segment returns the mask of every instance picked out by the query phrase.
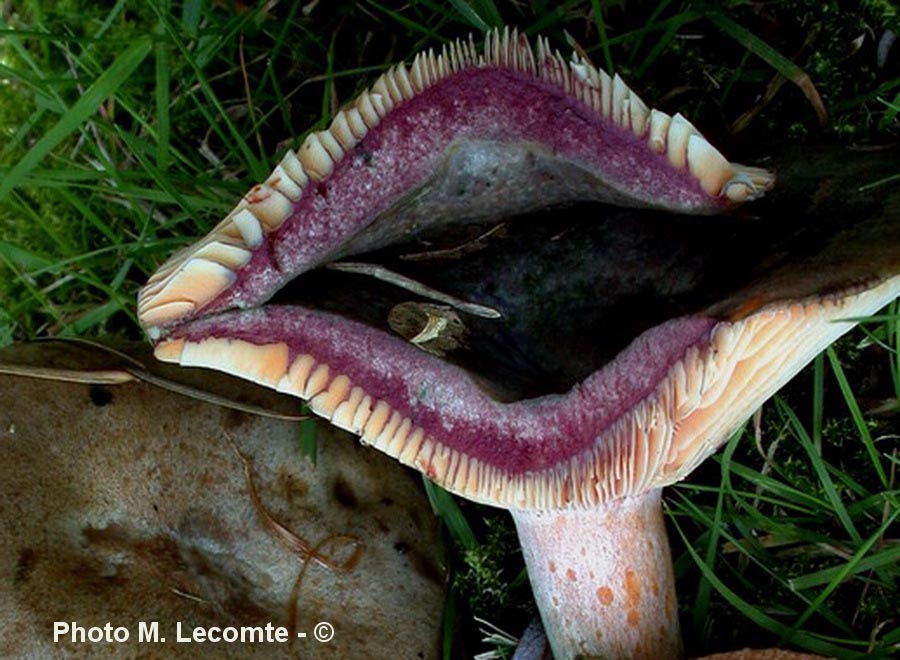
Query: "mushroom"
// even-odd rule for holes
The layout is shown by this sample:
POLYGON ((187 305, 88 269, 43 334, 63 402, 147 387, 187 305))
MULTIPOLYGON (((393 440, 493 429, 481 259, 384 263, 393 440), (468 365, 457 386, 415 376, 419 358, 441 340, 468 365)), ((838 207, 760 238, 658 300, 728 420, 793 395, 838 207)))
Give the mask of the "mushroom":
POLYGON ((329 130, 309 135, 298 155, 289 152, 267 182, 255 188, 207 237, 170 259, 140 292, 139 315, 160 360, 221 370, 308 400, 310 409, 462 497, 512 510, 547 635, 556 656, 677 657, 681 648, 671 564, 660 504, 661 488, 684 478, 771 394, 858 318, 882 307, 900 292, 896 201, 867 206, 839 185, 811 194, 802 169, 772 199, 726 217, 707 217, 762 194, 774 181, 766 171, 728 163, 686 120, 649 109, 619 78, 611 79, 577 56, 568 63, 539 38, 536 57, 514 30, 488 34, 482 54, 463 42, 393 68, 336 117, 329 130))
POLYGON ((442 607, 447 596, 435 524, 421 513, 428 505, 419 482, 386 456, 372 456, 349 443, 330 441, 341 433, 322 422, 320 463, 297 460, 297 412, 288 398, 219 373, 177 369, 158 363, 141 368, 146 348, 122 343, 114 354, 97 346, 52 340, 0 348, 0 436, 4 459, 0 464, 0 551, 5 559, 0 576, 0 656, 8 658, 134 656, 144 640, 158 639, 149 655, 176 658, 198 657, 197 643, 177 643, 205 630, 221 637, 228 628, 257 643, 204 643, 205 652, 217 658, 288 660, 308 656, 319 621, 334 625, 334 639, 316 649, 316 658, 390 657, 399 645, 422 658, 439 658, 442 607), (104 624, 130 636, 126 643, 83 639, 104 624), (287 643, 284 632, 295 629, 310 636, 287 643))

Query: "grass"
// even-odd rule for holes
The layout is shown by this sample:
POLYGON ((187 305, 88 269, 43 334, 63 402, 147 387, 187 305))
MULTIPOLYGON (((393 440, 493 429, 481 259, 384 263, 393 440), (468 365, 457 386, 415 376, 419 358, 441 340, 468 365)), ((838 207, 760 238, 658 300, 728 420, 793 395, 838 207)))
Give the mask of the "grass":
MULTIPOLYGON (((416 1, 399 6, 374 0, 264 3, 186 1, 116 2, 112 7, 76 0, 51 3, 25 0, 2 18, 0 48, 0 292, 0 344, 47 335, 140 337, 133 306, 137 289, 168 254, 202 234, 308 130, 326 125, 332 113, 389 64, 425 47, 506 21, 561 46, 579 46, 596 62, 618 72, 652 104, 684 113, 728 153, 764 154, 771 144, 827 140, 874 146, 897 142, 900 99, 900 55, 878 67, 877 41, 888 27, 899 33, 897 11, 890 2, 788 0, 781 3, 652 1, 496 2, 489 0, 416 1)), ((782 644, 840 657, 889 656, 900 647, 897 538, 900 386, 900 336, 896 305, 820 357, 688 481, 668 490, 667 501, 687 650, 693 654, 749 645, 782 644)), ((503 514, 454 500, 434 488, 428 490, 445 528, 453 580, 445 621, 447 657, 509 648, 482 644, 476 616, 517 636, 533 610, 509 520, 503 514)), ((888 172, 868 186, 887 185, 898 173, 888 172)), ((303 437, 312 454, 315 438, 303 437)))

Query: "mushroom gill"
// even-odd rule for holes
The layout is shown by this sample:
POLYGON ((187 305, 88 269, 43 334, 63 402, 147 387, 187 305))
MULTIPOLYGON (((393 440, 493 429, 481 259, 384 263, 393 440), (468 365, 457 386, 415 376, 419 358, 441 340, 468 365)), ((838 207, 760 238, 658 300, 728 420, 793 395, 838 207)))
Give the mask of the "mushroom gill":
POLYGON ((798 156, 785 155, 781 191, 747 207, 733 208, 771 186, 771 174, 726 162, 685 120, 648 110, 629 89, 577 58, 568 64, 539 39, 537 58, 513 31, 488 35, 483 56, 463 43, 390 70, 322 133, 310 135, 297 157, 290 151, 265 185, 255 188, 210 235, 169 260, 142 290, 138 312, 161 360, 226 371, 307 400, 313 411, 460 495, 513 510, 545 628, 558 658, 579 654, 676 656, 679 643, 671 568, 659 504, 661 488, 684 477, 762 402, 822 348, 900 292, 900 193, 856 191, 861 169, 844 156, 791 170, 798 156), (731 209, 725 218, 702 215, 731 209))

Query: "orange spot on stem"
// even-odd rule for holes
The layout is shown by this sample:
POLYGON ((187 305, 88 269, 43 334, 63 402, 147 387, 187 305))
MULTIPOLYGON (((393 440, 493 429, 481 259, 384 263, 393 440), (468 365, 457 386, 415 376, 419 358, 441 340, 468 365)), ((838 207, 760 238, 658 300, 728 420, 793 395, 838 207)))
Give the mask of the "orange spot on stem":
POLYGON ((605 606, 609 606, 613 601, 614 596, 612 590, 607 586, 602 586, 597 589, 597 596, 601 603, 605 606))
POLYGON ((628 609, 627 618, 628 625, 635 627, 638 625, 640 617, 639 613, 639 609, 641 594, 640 582, 637 573, 631 569, 627 569, 625 576, 625 588, 626 608, 628 609))
POLYGON ((626 598, 630 606, 635 606, 633 607, 639 606, 641 594, 639 578, 634 570, 628 569, 625 576, 625 586, 626 598))

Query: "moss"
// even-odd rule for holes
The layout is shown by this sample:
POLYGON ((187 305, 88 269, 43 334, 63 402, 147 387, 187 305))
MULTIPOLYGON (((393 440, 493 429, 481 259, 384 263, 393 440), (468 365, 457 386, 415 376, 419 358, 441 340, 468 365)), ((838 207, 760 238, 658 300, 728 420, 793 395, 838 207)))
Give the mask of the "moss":
MULTIPOLYGON (((483 518, 484 527, 482 543, 474 549, 465 552, 462 557, 465 567, 457 576, 457 583, 461 594, 467 599, 472 610, 476 615, 488 618, 493 621, 497 612, 511 607, 515 608, 517 601, 521 602, 520 585, 516 581, 524 565, 515 529, 510 525, 506 515, 494 514, 483 518)), ((525 612, 530 612, 530 607, 526 607, 525 612)))

